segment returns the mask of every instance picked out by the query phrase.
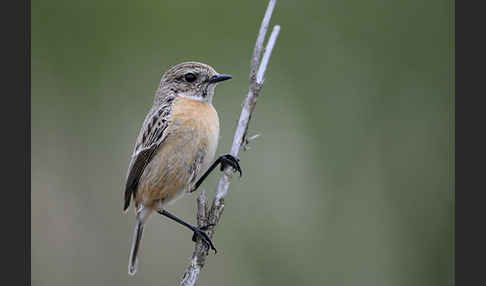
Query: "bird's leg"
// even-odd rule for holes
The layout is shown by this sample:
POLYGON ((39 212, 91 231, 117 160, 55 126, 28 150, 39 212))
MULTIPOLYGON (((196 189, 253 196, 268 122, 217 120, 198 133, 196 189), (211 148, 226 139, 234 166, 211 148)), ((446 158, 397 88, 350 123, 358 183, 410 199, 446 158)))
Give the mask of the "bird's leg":
POLYGON ((197 190, 198 188, 210 173, 216 168, 218 164, 221 164, 220 169, 222 172, 226 166, 230 166, 235 170, 239 172, 241 177, 242 173, 241 169, 239 165, 239 159, 230 154, 225 154, 218 157, 218 158, 208 169, 199 179, 195 184, 192 190, 190 190, 191 193, 197 190))
POLYGON ((208 235, 204 232, 208 227, 213 226, 215 225, 213 224, 209 224, 205 226, 201 227, 197 227, 190 224, 186 222, 165 210, 159 210, 158 213, 167 217, 185 226, 190 229, 194 232, 192 239, 195 243, 196 241, 196 237, 200 237, 202 241, 208 245, 216 253, 217 251, 214 246, 214 245, 208 235))

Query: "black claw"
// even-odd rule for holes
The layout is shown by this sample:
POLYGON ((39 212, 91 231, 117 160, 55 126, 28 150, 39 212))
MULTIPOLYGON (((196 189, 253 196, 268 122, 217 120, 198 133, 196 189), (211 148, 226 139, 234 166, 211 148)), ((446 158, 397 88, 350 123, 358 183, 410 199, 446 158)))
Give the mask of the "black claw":
POLYGON ((214 246, 208 235, 204 232, 208 227, 216 225, 212 223, 205 226, 199 227, 197 227, 193 226, 172 214, 165 210, 159 210, 158 213, 167 217, 190 229, 194 232, 192 239, 195 243, 197 241, 197 237, 201 238, 202 241, 217 253, 217 251, 214 246))
POLYGON ((216 253, 217 253, 217 250, 216 250, 214 245, 209 237, 204 231, 205 230, 209 227, 212 226, 214 226, 214 224, 208 224, 208 225, 198 228, 195 229, 192 239, 192 241, 196 242, 198 237, 216 253))
POLYGON ((230 154, 226 154, 221 156, 220 155, 221 161, 221 165, 220 170, 223 171, 225 167, 229 165, 230 166, 235 170, 239 172, 241 178, 242 174, 242 171, 238 162, 240 161, 240 159, 230 154))
POLYGON ((226 166, 230 166, 235 170, 239 172, 241 179, 242 173, 242 171, 240 167, 238 161, 239 163, 240 159, 231 155, 232 154, 224 154, 226 155, 221 155, 206 171, 199 179, 194 185, 192 189, 188 192, 193 192, 198 189, 198 188, 206 178, 218 165, 219 163, 220 167, 220 170, 223 172, 226 166))

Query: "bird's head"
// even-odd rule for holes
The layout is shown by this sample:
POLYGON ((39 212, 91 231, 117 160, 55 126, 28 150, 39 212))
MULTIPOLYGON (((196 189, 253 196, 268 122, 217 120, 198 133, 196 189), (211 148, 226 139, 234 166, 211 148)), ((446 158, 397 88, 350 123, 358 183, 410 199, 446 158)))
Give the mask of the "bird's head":
POLYGON ((156 96, 163 97, 169 94, 177 96, 186 97, 211 103, 215 87, 220 82, 225 80, 232 79, 231 75, 218 73, 211 66, 197 62, 185 62, 172 67, 162 76, 156 96))

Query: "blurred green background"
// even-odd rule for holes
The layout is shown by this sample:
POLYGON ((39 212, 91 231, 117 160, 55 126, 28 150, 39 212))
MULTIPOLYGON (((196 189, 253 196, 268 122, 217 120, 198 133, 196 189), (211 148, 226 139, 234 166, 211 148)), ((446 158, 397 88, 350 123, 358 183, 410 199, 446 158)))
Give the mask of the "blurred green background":
MULTIPOLYGON (((453 104, 451 93, 451 3, 447 0, 296 1, 279 0, 271 24, 280 24, 282 29, 267 71, 266 82, 250 125, 249 135, 262 133, 248 151, 240 154, 244 177, 232 181, 223 219, 213 239, 220 253, 209 257, 200 277, 200 285, 454 285, 454 197, 452 160, 453 104)), ((233 79, 217 88, 214 104, 221 118, 221 139, 217 153, 228 152, 242 101, 248 90, 249 60, 267 1, 127 1, 99 0, 71 1, 32 1, 32 285, 177 285, 193 251, 192 234, 182 227, 164 218, 152 217, 144 237, 138 274, 134 277, 127 276, 127 265, 134 215, 122 215, 122 193, 126 171, 134 143, 144 117, 150 106, 161 75, 170 66, 190 59, 210 64, 219 72, 233 74, 233 79)), ((176 202, 169 210, 191 222, 195 221, 195 193, 176 202)), ((212 197, 220 174, 213 174, 203 186, 212 197)))

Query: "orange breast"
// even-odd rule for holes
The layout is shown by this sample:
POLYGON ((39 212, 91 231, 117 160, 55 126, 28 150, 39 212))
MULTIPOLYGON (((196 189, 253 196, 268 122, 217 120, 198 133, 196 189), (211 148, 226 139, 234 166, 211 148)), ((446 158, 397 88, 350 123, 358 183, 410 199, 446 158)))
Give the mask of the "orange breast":
POLYGON ((141 178, 137 200, 149 206, 159 199, 167 203, 176 199, 188 188, 189 182, 194 180, 194 176, 200 176, 207 168, 214 157, 217 145, 219 133, 219 119, 216 111, 212 105, 201 101, 180 97, 174 103, 171 110, 170 123, 167 129, 168 134, 152 160, 147 166, 141 178), (194 167, 194 161, 203 153, 203 160, 194 167), (196 174, 193 172, 196 166, 196 174))
POLYGON ((173 119, 173 122, 180 120, 186 124, 193 125, 194 128, 202 128, 201 132, 206 132, 210 133, 219 132, 219 119, 216 111, 212 105, 208 103, 201 101, 186 98, 182 97, 177 99, 173 106, 171 114, 171 118, 173 119))

